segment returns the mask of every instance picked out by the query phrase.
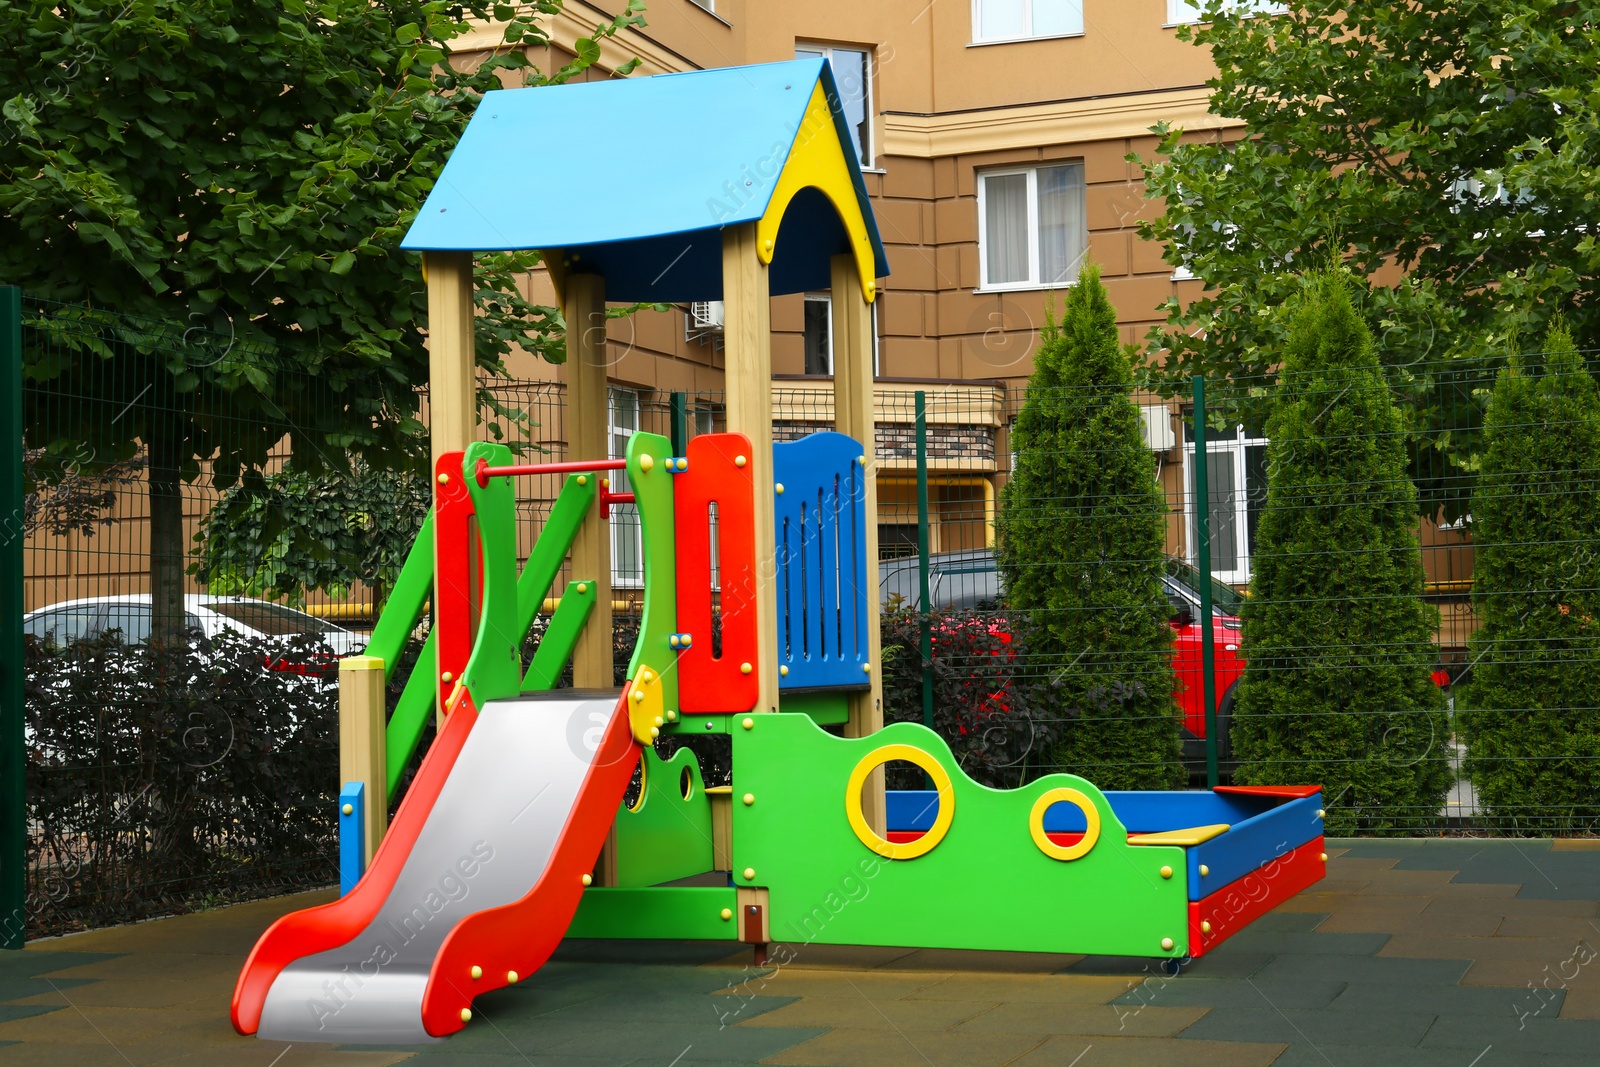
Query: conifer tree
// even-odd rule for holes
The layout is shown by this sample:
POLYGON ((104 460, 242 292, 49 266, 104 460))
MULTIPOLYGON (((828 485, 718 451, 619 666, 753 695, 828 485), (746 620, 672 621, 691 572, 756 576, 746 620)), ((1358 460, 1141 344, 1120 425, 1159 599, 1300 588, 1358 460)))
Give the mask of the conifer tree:
POLYGON ((1003 491, 999 524, 999 562, 1014 622, 1027 630, 1032 670, 1051 681, 1051 699, 1066 719, 1054 759, 1059 769, 1082 775, 1103 788, 1178 788, 1184 783, 1177 711, 1172 692, 1170 608, 1161 583, 1165 530, 1165 503, 1156 481, 1153 458, 1144 441, 1140 410, 1131 397, 1133 377, 1128 354, 1119 345, 1115 314, 1095 266, 1087 266, 1067 296, 1060 324, 1049 315, 1013 438, 1017 466, 1003 491))
POLYGON ((1470 639, 1473 679, 1460 720, 1469 748, 1468 771, 1489 814, 1543 831, 1593 827, 1600 812, 1600 576, 1600 553, 1592 534, 1600 508, 1600 393, 1564 325, 1551 329, 1543 354, 1515 357, 1498 378, 1485 420, 1486 448, 1473 500, 1474 594, 1480 626, 1470 639))
POLYGON ((1250 595, 1242 611, 1247 668, 1238 686, 1231 734, 1239 784, 1322 784, 1328 830, 1403 830, 1436 817, 1449 787, 1448 732, 1442 696, 1431 680, 1437 611, 1424 603, 1416 489, 1408 477, 1403 427, 1378 362, 1369 330, 1353 305, 1348 279, 1339 272, 1324 272, 1306 278, 1291 314, 1282 370, 1268 423, 1268 496, 1258 527, 1250 595))

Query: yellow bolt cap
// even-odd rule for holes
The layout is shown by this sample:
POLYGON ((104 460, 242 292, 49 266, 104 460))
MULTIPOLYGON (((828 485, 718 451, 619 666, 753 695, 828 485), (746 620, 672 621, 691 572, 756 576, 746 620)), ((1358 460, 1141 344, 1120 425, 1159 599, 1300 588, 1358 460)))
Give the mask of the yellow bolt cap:
POLYGON ((747 462, 746 456, 738 455, 735 458, 735 466, 741 468, 745 466, 747 462))
POLYGON ((582 884, 586 887, 592 885, 592 878, 591 874, 586 873, 582 875, 582 884))
POLYGON ((1172 938, 1168 937, 1161 940, 1161 948, 1165 951, 1171 951, 1174 947, 1174 942, 1172 938))
POLYGON ((1316 817, 1321 819, 1325 817, 1325 813, 1324 809, 1318 809, 1316 813, 1316 817))
POLYGON ((588 477, 585 475, 579 475, 576 480, 580 486, 587 486, 588 477))
POLYGON ((780 665, 780 676, 787 676, 789 673, 789 668, 785 665, 780 665))
POLYGON ((472 1015, 471 1008, 462 1008, 460 1012, 460 1018, 463 1023, 470 1022, 472 1015))
POLYGON ((344 815, 348 816, 353 814, 354 810, 353 805, 347 803, 342 806, 341 810, 344 815))
POLYGON ((652 726, 649 732, 651 738, 655 739, 659 737, 660 731, 658 727, 652 726))
POLYGON ((743 798, 743 801, 746 806, 752 806, 755 801, 754 795, 751 793, 746 793, 743 798))
POLYGON ((782 483, 775 483, 775 493, 778 495, 782 495, 784 491, 784 487, 782 483))
POLYGON ((742 720, 742 726, 745 730, 749 730, 753 729, 754 721, 752 717, 747 717, 742 720))
POLYGON ((1326 863, 1328 860, 1328 856, 1325 852, 1320 854, 1320 861, 1326 863))
POLYGON ((514 970, 507 971, 507 980, 508 984, 516 984, 519 980, 518 972, 514 970))
POLYGON ((679 647, 679 637, 675 634, 669 636, 669 645, 674 648, 679 647))
POLYGON ((742 662, 740 665, 740 670, 742 674, 749 674, 752 670, 752 664, 748 662, 742 662))
POLYGON ((1200 928, 1201 928, 1202 933, 1207 934, 1211 933, 1212 927, 1209 921, 1202 921, 1200 928))
POLYGON ((862 666, 863 672, 870 673, 872 668, 870 663, 864 663, 862 666))
POLYGON ((635 689, 632 695, 632 699, 637 702, 642 702, 645 698, 645 693, 640 689, 635 689))
POLYGON ((450 479, 448 473, 440 473, 438 476, 438 480, 440 484, 448 484, 450 479))
POLYGON ((601 488, 609 489, 611 484, 609 478, 602 477, 600 481, 601 488))
POLYGON ((453 676, 452 672, 446 671, 441 674, 441 680, 447 683, 453 681, 453 676))
POLYGON ((586 594, 588 590, 587 583, 579 583, 576 587, 576 591, 580 594, 586 594))
POLYGON ((1162 866, 1160 869, 1160 876, 1165 879, 1170 879, 1174 873, 1170 866, 1162 866))
POLYGON ((667 710, 665 716, 668 722, 676 722, 679 714, 674 710, 667 710))
POLYGON ((471 967, 470 973, 472 980, 479 980, 482 976, 482 967, 475 965, 471 967))
POLYGON ((746 868, 743 873, 745 880, 749 881, 753 881, 755 876, 755 870, 752 868, 746 868))
POLYGON ((731 909, 727 908, 723 908, 720 913, 721 919, 725 921, 731 920, 733 913, 731 909))
POLYGON ((641 470, 645 472, 652 471, 654 464, 654 459, 649 453, 642 453, 639 458, 639 465, 641 470))
POLYGON ((646 683, 650 682, 653 678, 652 672, 648 670, 641 671, 641 680, 646 683))
POLYGON ((1204 877, 1209 875, 1209 869, 1208 865, 1202 864, 1199 867, 1199 874, 1204 877))
POLYGON ((664 724, 664 720, 662 716, 656 716, 654 719, 654 724, 658 727, 664 724))

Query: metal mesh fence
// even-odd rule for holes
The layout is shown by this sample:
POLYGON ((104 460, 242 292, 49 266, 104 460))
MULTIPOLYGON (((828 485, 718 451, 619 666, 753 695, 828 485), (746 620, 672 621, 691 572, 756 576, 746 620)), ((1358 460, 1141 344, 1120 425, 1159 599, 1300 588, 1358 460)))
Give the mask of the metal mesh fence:
MULTIPOLYGON (((979 781, 1009 787, 1054 770, 1077 772, 1109 789, 1204 784, 1210 739, 1221 782, 1324 782, 1331 827, 1352 832, 1590 833, 1600 813, 1595 797, 1600 558, 1589 524, 1600 503, 1600 419, 1589 369, 1534 353, 1491 366, 1453 364, 1300 379, 1208 381, 1198 446, 1195 400, 1116 390, 1025 391, 1001 382, 878 383, 874 445, 883 620, 885 718, 931 724, 979 781)), ((358 649, 428 503, 421 448, 395 471, 326 452, 354 402, 327 382, 295 375, 226 337, 34 301, 26 306, 25 571, 28 694, 30 934, 49 933, 333 881, 337 711, 333 658, 358 649), (183 641, 165 644, 158 585, 177 579, 183 641), (264 385, 233 369, 246 363, 272 371, 264 385)), ((569 459, 564 390, 554 381, 484 381, 483 432, 526 457, 569 459)), ((677 394, 616 384, 607 409, 610 456, 641 429, 681 440, 726 427, 720 393, 677 394)), ((643 582, 637 515, 621 504, 610 515, 618 665, 625 663, 643 582)), ((835 425, 830 381, 774 379, 774 439, 785 442, 835 425)), ((561 484, 555 477, 519 481, 519 543, 528 554, 561 484)))

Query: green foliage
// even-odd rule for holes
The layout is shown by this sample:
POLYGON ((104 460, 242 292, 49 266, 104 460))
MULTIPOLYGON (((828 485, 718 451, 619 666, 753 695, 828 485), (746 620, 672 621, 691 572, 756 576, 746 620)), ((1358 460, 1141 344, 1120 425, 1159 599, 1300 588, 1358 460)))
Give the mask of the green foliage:
POLYGON ((1095 266, 1088 266, 1068 293, 1060 325, 1049 316, 1012 440, 1018 461, 1000 499, 998 562, 1014 618, 1027 641, 1031 663, 1052 676, 1061 714, 1071 718, 1055 751, 1058 766, 1107 788, 1178 788, 1184 783, 1177 711, 1172 695, 1170 609, 1161 584, 1165 535, 1165 503, 1156 481, 1152 456, 1144 442, 1140 410, 1131 398, 1132 373, 1128 355, 1118 344, 1115 314, 1095 266), (1107 692, 1118 697, 1105 707, 1107 692))
POLYGON ((1351 4, 1337 0, 1296 0, 1285 14, 1254 18, 1245 4, 1221 6, 1212 0, 1206 24, 1177 31, 1210 51, 1219 72, 1210 82, 1212 113, 1245 122, 1244 140, 1186 138, 1165 127, 1160 159, 1144 161, 1148 193, 1164 205, 1162 215, 1140 226, 1142 236, 1167 242, 1167 261, 1187 265, 1205 284, 1203 293, 1166 303, 1167 326, 1151 331, 1150 351, 1168 351, 1153 373, 1170 395, 1180 395, 1192 376, 1275 375, 1287 323, 1272 312, 1295 294, 1297 272, 1338 259, 1360 280, 1358 303, 1377 336, 1376 351, 1403 403, 1416 409, 1420 439, 1414 472, 1425 499, 1460 514, 1466 497, 1446 492, 1451 473, 1472 473, 1480 446, 1481 402, 1450 389, 1425 362, 1482 357, 1517 346, 1519 336, 1537 336, 1556 309, 1573 306, 1572 326, 1582 345, 1600 344, 1600 253, 1592 223, 1592 197, 1600 148, 1600 6, 1593 2, 1468 0, 1444 4, 1351 4))
POLYGON ((1473 680, 1470 710, 1460 714, 1469 748, 1468 771, 1488 812, 1541 832, 1591 830, 1600 814, 1600 557, 1591 531, 1600 508, 1600 393, 1565 329, 1553 327, 1543 355, 1518 357, 1497 379, 1486 422, 1488 445, 1473 502, 1474 594, 1480 625, 1470 640, 1473 680))
POLYGON ((306 592, 318 589, 337 599, 347 597, 356 581, 366 584, 380 604, 396 579, 431 503, 428 481, 413 473, 373 470, 358 462, 349 474, 309 475, 291 467, 269 477, 247 471, 240 485, 229 491, 206 516, 194 539, 203 545, 201 560, 191 568, 212 594, 249 596, 303 604, 306 592))
MULTIPOLYGON (((598 49, 580 43, 579 58, 547 76, 531 66, 527 53, 548 44, 542 22, 563 9, 559 0, 514 5, 436 0, 137 0, 86 0, 68 5, 0 5, 0 121, 0 276, 34 298, 29 315, 51 324, 48 342, 28 346, 25 372, 32 381, 83 383, 79 404, 36 404, 28 413, 30 442, 92 470, 129 458, 142 443, 149 460, 152 586, 159 633, 177 619, 183 554, 180 478, 193 479, 206 459, 219 486, 264 463, 290 423, 297 468, 311 475, 358 452, 381 464, 400 465, 419 433, 417 387, 427 381, 426 300, 418 258, 397 247, 474 110, 487 93, 509 86, 563 83, 589 69, 598 49), (506 22, 505 46, 457 66, 450 43, 471 28, 468 17, 506 22)), ((502 252, 477 259, 477 363, 492 372, 515 344, 558 360, 564 326, 558 309, 530 304, 516 285, 537 254, 502 252)), ((642 0, 630 0, 622 13, 597 27, 590 43, 642 23, 642 0)))
POLYGON ((1347 276, 1331 271, 1308 277, 1295 301, 1268 425, 1268 495, 1259 523, 1249 598, 1242 610, 1247 667, 1236 691, 1232 741, 1240 784, 1322 784, 1330 832, 1403 830, 1432 823, 1449 787, 1449 733, 1441 695, 1430 679, 1437 611, 1421 601, 1424 577, 1417 535, 1416 491, 1407 475, 1403 426, 1390 397, 1369 331, 1353 305, 1347 276))

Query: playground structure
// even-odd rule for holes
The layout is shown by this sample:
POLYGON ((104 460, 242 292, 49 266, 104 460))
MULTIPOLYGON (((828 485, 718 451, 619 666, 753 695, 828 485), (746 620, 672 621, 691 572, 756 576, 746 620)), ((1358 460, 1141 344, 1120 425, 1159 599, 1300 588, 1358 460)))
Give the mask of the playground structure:
POLYGON ((238 1031, 291 1041, 400 1042, 442 1038, 469 1023, 474 997, 533 974, 564 936, 703 939, 754 944, 759 962, 769 941, 1069 952, 1154 957, 1170 965, 1205 952, 1323 874, 1319 788, 1221 788, 1209 792, 1103 793, 1083 778, 1059 773, 1007 792, 972 783, 937 734, 910 723, 883 728, 879 693, 870 306, 887 266, 826 62, 803 61, 494 94, 479 108, 404 245, 424 251, 430 291, 435 503, 366 651, 341 665, 341 899, 277 921, 252 951, 233 995, 238 1031), (520 464, 504 446, 472 441, 471 252, 543 248, 568 316, 569 455, 605 455, 604 299, 725 301, 728 431, 687 438, 634 433, 622 458, 520 464), (771 440, 767 295, 831 286, 834 294, 837 429, 775 446, 771 440), (612 685, 607 509, 622 500, 639 510, 645 583, 639 634, 621 691, 612 685), (579 155, 556 171, 516 158, 522 144, 560 142, 625 115, 650 173, 579 155), (516 478, 534 474, 566 476, 549 518, 519 574, 515 530, 516 478), (659 756, 662 736, 712 733, 730 737, 733 785, 708 789, 690 748, 659 756), (382 681, 431 598, 434 621, 411 681, 386 722, 382 681), (568 555, 572 574, 530 664, 518 652, 568 555), (387 805, 434 714, 439 730, 388 828, 387 805), (898 759, 922 768, 933 788, 885 793, 881 768, 898 759), (685 146, 679 130, 689 114, 725 135, 685 146), (552 688, 570 660, 577 689, 552 688), (637 768, 638 799, 623 803, 637 768))

